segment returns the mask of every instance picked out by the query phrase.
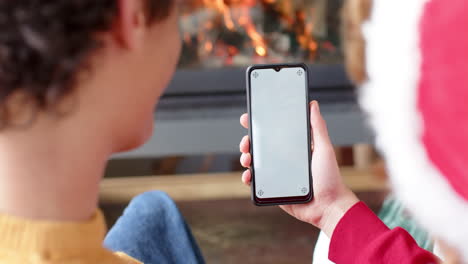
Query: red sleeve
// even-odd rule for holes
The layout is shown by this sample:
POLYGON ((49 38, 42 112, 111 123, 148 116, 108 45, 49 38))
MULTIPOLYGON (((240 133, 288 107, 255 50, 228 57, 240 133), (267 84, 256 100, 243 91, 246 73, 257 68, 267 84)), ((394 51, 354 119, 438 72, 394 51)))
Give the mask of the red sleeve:
POLYGON ((399 227, 391 230, 361 201, 355 205, 345 214, 336 227, 333 233, 330 245, 329 254, 329 259, 338 264, 384 264, 388 263, 411 264, 433 264, 438 263, 438 259, 431 253, 419 247, 415 241, 407 231, 399 227))

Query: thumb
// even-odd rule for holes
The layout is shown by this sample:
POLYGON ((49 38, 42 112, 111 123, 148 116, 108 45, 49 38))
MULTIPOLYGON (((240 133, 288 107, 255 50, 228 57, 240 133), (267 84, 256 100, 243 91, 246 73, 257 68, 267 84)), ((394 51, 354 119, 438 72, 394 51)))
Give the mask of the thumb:
POLYGON ((330 141, 327 128, 326 123, 321 114, 318 102, 314 100, 310 104, 310 115, 311 131, 313 143, 314 146, 318 146, 324 144, 330 144, 330 141))

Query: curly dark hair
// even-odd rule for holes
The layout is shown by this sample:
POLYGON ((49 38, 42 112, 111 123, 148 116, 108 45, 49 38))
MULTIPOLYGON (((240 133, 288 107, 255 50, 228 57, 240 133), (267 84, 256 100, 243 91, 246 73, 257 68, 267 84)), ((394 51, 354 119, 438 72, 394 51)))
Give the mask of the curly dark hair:
MULTIPOLYGON (((49 110, 61 99, 71 92, 77 81, 77 73, 88 67, 87 58, 102 45, 95 34, 110 30, 114 18, 118 12, 117 0, 0 0, 0 129, 16 124, 11 117, 12 113, 8 106, 8 99, 19 93, 27 97, 27 103, 32 103, 34 111, 49 110)), ((168 17, 172 9, 174 0, 145 0, 148 23, 159 21, 168 17)))

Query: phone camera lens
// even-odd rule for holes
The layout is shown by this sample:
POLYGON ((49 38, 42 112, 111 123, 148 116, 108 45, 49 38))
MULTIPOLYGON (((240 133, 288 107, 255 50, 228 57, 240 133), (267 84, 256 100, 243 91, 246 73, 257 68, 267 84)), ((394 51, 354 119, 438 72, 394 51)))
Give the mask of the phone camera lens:
POLYGON ((275 71, 279 72, 281 68, 279 67, 275 67, 275 71))

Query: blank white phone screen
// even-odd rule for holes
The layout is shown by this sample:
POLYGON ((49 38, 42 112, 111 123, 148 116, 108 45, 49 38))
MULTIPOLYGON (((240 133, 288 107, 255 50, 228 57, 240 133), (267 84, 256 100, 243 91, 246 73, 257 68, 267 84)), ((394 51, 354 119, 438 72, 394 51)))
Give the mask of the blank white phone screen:
POLYGON ((308 137, 307 103, 306 90, 306 73, 302 67, 281 68, 278 72, 273 69, 256 69, 250 72, 250 102, 251 112, 253 160, 256 196, 260 198, 269 198, 303 196, 309 194, 309 167, 308 150, 309 146, 308 137))

